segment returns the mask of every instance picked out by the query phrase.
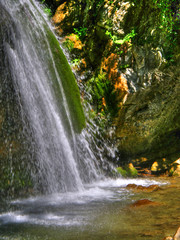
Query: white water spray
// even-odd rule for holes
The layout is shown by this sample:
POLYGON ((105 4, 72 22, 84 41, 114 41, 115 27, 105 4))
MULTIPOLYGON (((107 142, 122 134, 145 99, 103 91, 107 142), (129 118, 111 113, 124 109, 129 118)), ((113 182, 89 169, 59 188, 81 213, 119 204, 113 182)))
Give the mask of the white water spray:
POLYGON ((50 45, 46 30, 51 31, 44 18, 39 7, 35 1, 27 0, 13 0, 15 1, 7 0, 5 2, 2 0, 0 2, 11 17, 14 23, 13 26, 9 26, 11 34, 11 40, 5 44, 6 51, 13 81, 22 106, 22 116, 25 114, 30 126, 32 135, 35 143, 36 173, 33 173, 34 181, 38 188, 47 193, 74 191, 79 191, 83 190, 83 184, 99 179, 100 175, 97 169, 97 165, 94 161, 94 157, 82 133, 79 137, 74 133, 72 121, 70 115, 69 108, 58 71, 56 65, 50 45), (59 91, 59 100, 56 99, 56 95, 53 83, 55 78, 59 91), (80 151, 78 145, 83 144, 80 151), (13 44, 8 43, 13 41, 13 44))

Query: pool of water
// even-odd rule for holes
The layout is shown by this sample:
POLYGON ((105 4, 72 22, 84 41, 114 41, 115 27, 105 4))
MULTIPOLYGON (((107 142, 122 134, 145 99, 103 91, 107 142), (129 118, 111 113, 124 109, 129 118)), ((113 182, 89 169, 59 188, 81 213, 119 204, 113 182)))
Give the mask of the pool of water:
POLYGON ((46 196, 39 196, 26 199, 18 199, 8 203, 8 212, 1 208, 0 219, 0 240, 57 240, 61 239, 70 240, 85 240, 89 239, 94 240, 147 240, 145 239, 161 240, 164 236, 173 235, 180 224, 180 178, 167 180, 165 179, 152 180, 146 179, 126 179, 108 180, 92 184, 86 186, 84 191, 80 192, 55 194, 46 196), (148 186, 154 184, 158 184, 160 189, 151 193, 147 192, 135 192, 131 190, 127 190, 126 186, 131 183, 139 185, 148 186), (148 199, 159 204, 132 208, 132 203, 141 199, 148 199))

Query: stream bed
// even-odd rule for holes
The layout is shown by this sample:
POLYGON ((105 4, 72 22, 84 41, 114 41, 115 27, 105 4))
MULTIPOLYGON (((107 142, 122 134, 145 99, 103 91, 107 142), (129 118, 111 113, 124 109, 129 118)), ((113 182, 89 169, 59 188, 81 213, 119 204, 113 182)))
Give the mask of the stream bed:
POLYGON ((166 236, 173 235, 180 225, 180 189, 179 178, 163 178, 149 179, 127 179, 107 180, 89 185, 85 186, 85 190, 80 192, 55 194, 51 195, 34 197, 26 199, 19 199, 12 201, 7 204, 8 210, 1 209, 0 218, 0 240, 84 240, 88 239, 95 240, 145 240, 147 239, 160 240, 166 236), (147 186, 154 184, 159 186, 158 190, 151 192, 140 191, 136 192, 125 187, 129 184, 133 184, 147 186), (132 204, 142 199, 146 199, 158 204, 135 206, 132 204))

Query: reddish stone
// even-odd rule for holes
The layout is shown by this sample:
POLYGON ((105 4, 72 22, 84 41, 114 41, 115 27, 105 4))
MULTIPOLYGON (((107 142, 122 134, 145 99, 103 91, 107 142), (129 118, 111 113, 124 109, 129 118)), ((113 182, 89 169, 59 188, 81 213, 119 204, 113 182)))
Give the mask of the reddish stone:
POLYGON ((151 200, 146 199, 143 199, 139 200, 129 206, 134 208, 135 207, 150 206, 155 206, 159 205, 159 203, 151 201, 151 200))
POLYGON ((133 184, 128 184, 126 188, 129 189, 131 189, 137 191, 151 192, 159 190, 161 188, 157 185, 151 185, 147 187, 145 186, 133 184))

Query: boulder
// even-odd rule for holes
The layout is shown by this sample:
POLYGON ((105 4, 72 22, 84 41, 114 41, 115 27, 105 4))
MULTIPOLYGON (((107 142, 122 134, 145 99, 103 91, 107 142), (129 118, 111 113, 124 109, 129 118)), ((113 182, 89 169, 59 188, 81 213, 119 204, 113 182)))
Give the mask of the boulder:
POLYGON ((130 189, 136 192, 142 192, 140 191, 145 192, 153 192, 158 190, 161 189, 158 185, 143 186, 141 185, 132 184, 128 184, 126 188, 129 189, 130 189))
POLYGON ((132 163, 129 163, 128 165, 123 168, 122 167, 118 167, 117 170, 118 173, 122 175, 120 176, 127 177, 137 177, 138 173, 138 172, 135 167, 134 167, 132 163))
POLYGON ((139 200, 130 205, 131 208, 138 208, 146 206, 157 206, 161 204, 157 202, 156 202, 146 199, 142 199, 140 200, 139 200))

